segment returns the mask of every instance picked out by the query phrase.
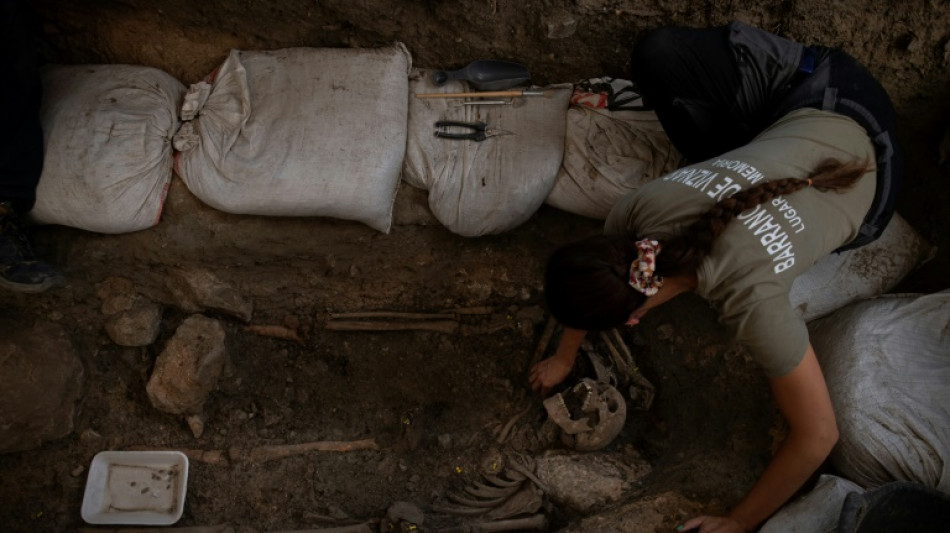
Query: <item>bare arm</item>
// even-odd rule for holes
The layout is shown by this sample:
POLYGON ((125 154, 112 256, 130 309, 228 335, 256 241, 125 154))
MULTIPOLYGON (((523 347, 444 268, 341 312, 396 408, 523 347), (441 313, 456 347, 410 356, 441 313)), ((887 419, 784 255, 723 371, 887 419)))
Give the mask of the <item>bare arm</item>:
POLYGON ((808 479, 829 455, 838 438, 838 431, 828 390, 813 349, 810 343, 802 360, 796 368, 784 376, 770 379, 772 391, 779 407, 790 427, 789 434, 763 473, 742 501, 725 518, 711 517, 700 517, 692 519, 684 524, 684 530, 699 527, 700 533, 750 531, 766 519, 787 501, 808 479))
POLYGON ((544 395, 553 387, 565 379, 572 369, 580 346, 586 334, 586 331, 565 327, 560 338, 556 351, 552 356, 539 362, 531 369, 529 377, 532 388, 544 395))

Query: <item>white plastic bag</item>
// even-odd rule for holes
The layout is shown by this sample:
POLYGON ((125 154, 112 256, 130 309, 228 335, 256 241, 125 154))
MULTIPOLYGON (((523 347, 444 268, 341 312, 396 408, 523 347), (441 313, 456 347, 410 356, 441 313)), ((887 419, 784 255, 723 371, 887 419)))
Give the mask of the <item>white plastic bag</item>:
POLYGON ((675 170, 682 162, 682 157, 672 144, 653 111, 614 111, 592 108, 585 105, 573 105, 568 109, 564 158, 554 185, 546 200, 547 204, 565 211, 597 219, 605 219, 609 211, 624 194, 655 178, 675 170))
POLYGON ((895 214, 879 239, 865 246, 840 253, 833 253, 821 259, 793 282, 789 296, 790 301, 806 321, 824 316, 853 302, 885 293, 894 287, 910 273, 933 255, 935 249, 921 237, 899 214, 895 214))
POLYGON ((886 296, 853 304, 809 325, 811 341, 822 367, 832 400, 841 438, 831 455, 833 465, 841 474, 866 488, 871 488, 893 481, 910 481, 950 494, 950 334, 950 290, 934 294, 886 296))
MULTIPOLYGON (((435 217, 452 232, 469 237, 500 233, 518 226, 530 218, 543 203, 555 181, 563 154, 565 118, 571 93, 571 85, 545 87, 545 96, 514 97, 509 105, 461 105, 465 99, 411 99, 409 113, 409 136, 403 178, 409 184, 428 191, 429 206, 435 217), (511 133, 480 141, 443 139, 435 136, 435 123, 441 120, 479 122, 511 133)), ((438 88, 432 83, 430 70, 416 69, 409 86, 413 93, 449 93, 470 91, 462 81, 452 81, 438 88)))
POLYGON ((389 47, 374 49, 296 48, 268 51, 233 51, 209 81, 192 85, 181 113, 186 122, 175 139, 176 148, 182 151, 176 161, 176 171, 193 194, 214 208, 231 213, 279 216, 322 216, 359 221, 386 233, 392 224, 392 208, 405 155, 410 54, 401 42, 389 47))
POLYGON ((44 90, 41 118, 45 141, 44 169, 36 192, 36 203, 29 216, 35 223, 58 224, 101 233, 124 233, 148 228, 158 223, 172 173, 173 150, 171 140, 179 125, 178 109, 185 86, 162 70, 147 67, 126 65, 93 65, 71 66, 50 65, 42 71, 44 90))

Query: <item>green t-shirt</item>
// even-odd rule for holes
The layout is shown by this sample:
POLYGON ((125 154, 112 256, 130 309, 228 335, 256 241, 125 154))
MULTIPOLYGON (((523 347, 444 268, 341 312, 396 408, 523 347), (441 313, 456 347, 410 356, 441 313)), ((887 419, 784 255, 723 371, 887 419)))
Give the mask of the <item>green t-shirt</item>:
MULTIPOLYGON (((657 179, 624 196, 608 215, 605 225, 606 233, 633 233, 637 238, 650 237, 662 240, 677 233, 720 200, 763 181, 793 177, 804 178, 826 157, 844 162, 868 160, 871 166, 863 178, 849 190, 822 192, 810 187, 743 212, 729 223, 699 268, 697 293, 718 307, 721 322, 730 328, 737 341, 745 345, 770 377, 784 375, 798 365, 808 345, 808 331, 799 314, 792 307, 787 296, 794 279, 822 257, 855 238, 873 199, 876 183, 873 147, 864 129, 847 116, 811 109, 799 109, 783 117, 747 145, 701 163, 688 166, 657 179)), ((657 260, 662 262, 662 250, 657 260)))

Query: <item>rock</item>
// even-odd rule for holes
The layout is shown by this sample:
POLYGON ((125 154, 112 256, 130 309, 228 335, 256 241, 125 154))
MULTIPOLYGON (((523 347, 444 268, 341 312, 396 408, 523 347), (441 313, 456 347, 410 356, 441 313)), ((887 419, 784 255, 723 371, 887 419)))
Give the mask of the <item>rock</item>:
POLYGON ((450 450, 452 447, 452 435, 447 433, 438 436, 438 443, 441 449, 446 450, 450 450))
POLYGON ((649 474, 649 466, 637 455, 626 454, 621 457, 605 453, 591 454, 565 453, 556 453, 537 458, 536 475, 550 490, 552 499, 558 504, 585 515, 593 509, 609 503, 617 502, 622 496, 624 484, 649 474))
POLYGON ((46 321, 30 325, 18 321, 0 320, 0 453, 30 450, 46 442, 64 437, 74 430, 74 420, 84 382, 84 368, 64 330, 58 325, 46 321))
POLYGON ((235 288, 219 279, 214 273, 208 270, 197 268, 190 269, 178 268, 171 271, 166 279, 166 285, 176 305, 187 312, 198 313, 205 311, 219 312, 239 319, 245 322, 249 322, 252 316, 253 308, 252 302, 244 298, 235 288))
POLYGON ((130 309, 132 305, 135 292, 133 282, 129 279, 113 276, 106 279, 96 285, 96 294, 103 302, 101 310, 103 314, 108 316, 130 309))
POLYGON ((155 367, 146 387, 147 394, 153 406, 161 411, 174 414, 199 414, 207 397, 215 387, 226 361, 225 332, 223 326, 216 320, 200 315, 195 315, 188 318, 181 324, 156 360, 155 367))
POLYGON ((96 294, 102 301, 101 312, 108 317, 105 324, 106 333, 117 345, 130 347, 147 346, 154 342, 158 335, 161 323, 162 307, 137 294, 131 280, 119 277, 110 277, 96 285, 96 294))
POLYGON ((565 12, 548 15, 545 24, 547 38, 553 40, 564 39, 574 35, 577 29, 577 21, 573 16, 565 12))
POLYGON ((420 508, 410 502, 397 501, 391 505, 387 511, 385 518, 381 522, 379 528, 380 533, 387 533, 390 531, 410 531, 418 529, 424 522, 424 513, 420 508))
POLYGON ((193 434, 196 439, 201 437, 204 432, 205 425, 203 416, 195 414, 196 415, 190 415, 185 418, 186 422, 193 434))
POLYGON ((599 532, 626 533, 653 533, 657 531, 676 531, 676 527, 688 519, 704 513, 701 505, 675 492, 667 492, 636 501, 581 520, 561 530, 561 533, 580 533, 599 532))
POLYGON ((109 317, 106 321, 104 326, 107 334, 113 342, 121 346, 133 347, 142 346, 147 346, 153 343, 159 334, 162 316, 162 309, 160 305, 141 297, 137 296, 132 298, 130 307, 109 317))

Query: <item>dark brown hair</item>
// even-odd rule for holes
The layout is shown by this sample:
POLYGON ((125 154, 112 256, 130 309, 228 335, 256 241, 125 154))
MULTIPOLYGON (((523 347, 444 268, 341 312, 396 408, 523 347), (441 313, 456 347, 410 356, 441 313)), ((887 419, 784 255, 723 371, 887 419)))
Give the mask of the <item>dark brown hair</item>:
MULTIPOLYGON (((641 305, 646 296, 628 285, 630 263, 637 258, 635 243, 638 236, 597 236, 569 244, 559 249, 549 258, 545 273, 545 292, 549 310, 556 319, 566 326, 586 330, 607 329, 623 325, 631 313, 641 305)), ((868 161, 844 163, 827 158, 819 164, 807 178, 787 178, 761 183, 720 201, 677 236, 662 243, 662 251, 657 258, 657 275, 671 276, 695 272, 729 222, 742 212, 779 196, 793 193, 809 186, 823 192, 848 189, 868 171, 868 161)))

